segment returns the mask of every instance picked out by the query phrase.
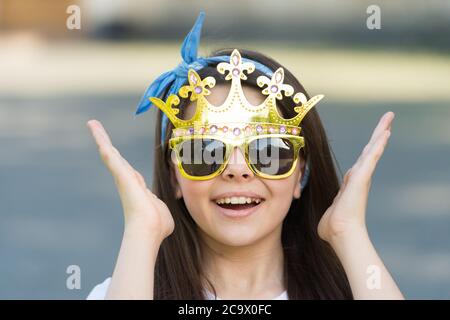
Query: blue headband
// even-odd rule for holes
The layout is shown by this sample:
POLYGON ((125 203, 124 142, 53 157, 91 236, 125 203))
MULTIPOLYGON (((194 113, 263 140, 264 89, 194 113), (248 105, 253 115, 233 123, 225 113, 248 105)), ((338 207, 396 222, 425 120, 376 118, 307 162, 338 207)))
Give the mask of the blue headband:
MULTIPOLYGON (((230 56, 198 57, 198 49, 200 42, 201 32, 204 20, 204 12, 201 11, 193 27, 184 40, 181 49, 182 62, 177 67, 172 70, 162 74, 152 82, 141 98, 135 115, 141 114, 149 109, 153 104, 149 101, 148 97, 161 97, 165 91, 169 88, 165 96, 178 93, 179 89, 186 83, 189 69, 193 69, 198 71, 211 64, 216 64, 222 62, 229 62, 230 56)), ((256 61, 242 57, 243 62, 250 62, 254 64, 256 69, 269 77, 273 76, 273 71, 266 66, 256 61)), ((168 120, 167 116, 163 112, 161 127, 161 145, 164 145, 164 141, 168 120)), ((302 188, 306 185, 308 179, 309 171, 308 169, 301 182, 302 188)))

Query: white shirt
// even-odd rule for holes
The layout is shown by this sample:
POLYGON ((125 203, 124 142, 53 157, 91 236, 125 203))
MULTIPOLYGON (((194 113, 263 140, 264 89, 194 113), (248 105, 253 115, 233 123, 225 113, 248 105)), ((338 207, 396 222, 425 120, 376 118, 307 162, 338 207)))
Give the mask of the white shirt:
MULTIPOLYGON (((88 296, 86 300, 104 300, 111 281, 111 277, 109 277, 103 282, 95 286, 88 296)), ((274 300, 288 300, 287 291, 285 291, 276 297, 272 299, 274 300)), ((208 300, 212 300, 216 299, 216 298, 211 292, 207 291, 206 294, 206 299, 208 300)), ((218 296, 217 300, 221 300, 218 296)))

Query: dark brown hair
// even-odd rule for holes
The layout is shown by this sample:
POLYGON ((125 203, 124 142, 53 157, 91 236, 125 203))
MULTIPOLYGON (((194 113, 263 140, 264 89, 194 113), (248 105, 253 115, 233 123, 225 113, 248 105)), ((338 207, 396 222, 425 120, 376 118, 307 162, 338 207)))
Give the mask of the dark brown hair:
MULTIPOLYGON (((304 155, 310 162, 310 175, 308 183, 302 191, 301 198, 293 201, 283 223, 282 234, 282 242, 284 253, 284 279, 289 299, 351 299, 352 295, 347 278, 340 262, 329 244, 319 238, 317 228, 320 219, 333 200, 339 189, 339 181, 336 170, 336 163, 327 139, 322 123, 315 107, 306 115, 301 124, 303 135, 305 139, 304 155)), ((155 299, 204 299, 205 281, 212 287, 203 274, 202 252, 196 224, 189 213, 182 199, 176 199, 173 185, 174 177, 167 143, 173 126, 168 123, 165 139, 165 146, 161 146, 161 119, 162 113, 159 109, 156 122, 155 147, 155 160, 153 188, 154 193, 168 205, 175 222, 175 230, 161 245, 155 268, 155 299)), ((240 49, 241 56, 261 63, 272 70, 283 67, 285 74, 284 82, 293 86, 296 92, 302 92, 309 98, 308 94, 300 83, 289 71, 274 60, 258 52, 240 49)), ((289 97, 278 102, 278 108, 285 117, 295 117, 294 102, 289 97)), ((214 76, 219 83, 224 81, 221 74, 216 71, 214 64, 198 71, 200 77, 214 76)), ((244 84, 258 88, 255 78, 262 73, 255 71, 244 84)), ((215 52, 210 56, 231 55, 232 49, 222 49, 215 52)), ((188 102, 183 100, 180 105, 180 111, 188 102)))

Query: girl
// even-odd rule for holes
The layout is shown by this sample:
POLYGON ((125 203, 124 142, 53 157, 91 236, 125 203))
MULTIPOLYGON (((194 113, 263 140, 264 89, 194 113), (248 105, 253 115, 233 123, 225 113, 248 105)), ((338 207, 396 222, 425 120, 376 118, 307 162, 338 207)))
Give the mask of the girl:
MULTIPOLYGON (((144 179, 120 154, 99 122, 92 120, 87 123, 97 144, 101 158, 113 176, 123 207, 125 223, 122 243, 112 278, 95 287, 87 299, 362 299, 403 299, 402 295, 371 243, 365 223, 366 205, 373 172, 387 144, 394 115, 391 111, 382 117, 356 163, 347 171, 340 186, 326 134, 316 109, 309 110, 319 99, 310 99, 300 82, 287 70, 278 78, 282 65, 260 53, 246 50, 233 51, 226 49, 217 51, 207 58, 197 58, 197 51, 203 18, 202 12, 182 47, 183 62, 174 70, 164 74, 151 85, 140 104, 138 114, 150 108, 148 97, 164 97, 167 102, 154 98, 150 101, 159 107, 156 131, 155 169, 152 191, 148 188, 144 179), (229 104, 229 90, 253 106, 264 106, 271 96, 272 86, 261 93, 261 81, 282 80, 276 84, 283 88, 285 95, 273 97, 280 119, 293 119, 303 109, 300 138, 294 130, 278 127, 280 134, 263 139, 257 134, 240 144, 222 137, 209 140, 202 135, 201 152, 213 150, 212 155, 223 149, 225 155, 222 162, 192 164, 182 159, 183 147, 190 144, 199 132, 189 132, 189 137, 177 136, 178 124, 193 118, 214 123, 214 114, 205 112, 207 103, 216 106, 229 104), (262 153, 264 143, 278 152, 268 154, 270 164, 279 164, 273 173, 263 162, 252 161, 249 149, 262 153), (237 54, 236 66, 249 68, 246 72, 224 72, 225 66, 233 66, 237 54), (180 113, 176 119, 172 107, 175 103, 180 113), (296 100, 289 97, 292 89, 298 93, 296 100), (176 104, 176 91, 184 98, 176 104), (298 108, 299 101, 304 109, 298 108), (203 87, 197 91, 200 82, 203 87)), ((244 117, 244 109, 231 115, 238 122, 244 117)), ((232 133, 240 137, 242 132, 238 129, 232 133)), ((265 122, 256 117, 252 123, 265 122)))

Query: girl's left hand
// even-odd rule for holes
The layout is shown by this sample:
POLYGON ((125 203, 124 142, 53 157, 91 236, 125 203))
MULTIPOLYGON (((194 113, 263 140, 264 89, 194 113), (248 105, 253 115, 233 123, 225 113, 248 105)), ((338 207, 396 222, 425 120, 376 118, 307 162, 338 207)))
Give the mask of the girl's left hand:
POLYGON ((368 195, 370 189, 372 176, 378 162, 384 151, 391 133, 391 127, 395 114, 392 112, 387 112, 380 120, 372 135, 371 139, 364 149, 354 165, 345 174, 339 191, 332 204, 326 211, 319 222, 318 229, 318 234, 324 240, 331 243, 335 240, 341 239, 355 232, 367 232, 365 218, 368 195))

